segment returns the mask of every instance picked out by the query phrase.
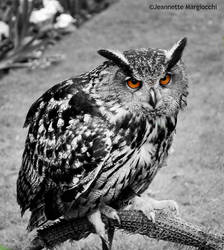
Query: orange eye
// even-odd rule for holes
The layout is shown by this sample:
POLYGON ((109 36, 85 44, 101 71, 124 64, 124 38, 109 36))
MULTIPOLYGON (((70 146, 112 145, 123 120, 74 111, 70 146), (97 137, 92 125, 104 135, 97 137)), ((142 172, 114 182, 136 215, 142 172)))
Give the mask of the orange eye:
POLYGON ((166 85, 170 82, 171 78, 171 76, 168 72, 165 77, 161 79, 160 80, 160 84, 162 85, 166 85))
POLYGON ((133 79, 132 80, 128 80, 127 83, 128 86, 133 89, 140 88, 141 86, 141 82, 133 79))

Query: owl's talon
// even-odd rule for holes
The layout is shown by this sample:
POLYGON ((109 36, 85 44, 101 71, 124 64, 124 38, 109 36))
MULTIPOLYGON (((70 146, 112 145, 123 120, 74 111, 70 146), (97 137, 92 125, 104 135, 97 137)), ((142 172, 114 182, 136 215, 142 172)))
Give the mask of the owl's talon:
POLYGON ((176 202, 172 200, 168 201, 169 203, 168 208, 169 206, 170 210, 174 211, 175 212, 179 212, 179 208, 176 202))
POLYGON ((155 222, 155 212, 153 211, 151 211, 148 216, 151 220, 154 224, 155 222))
POLYGON ((109 242, 108 237, 104 238, 106 237, 101 236, 102 244, 102 249, 105 250, 110 250, 111 248, 111 246, 109 242))
POLYGON ((107 205, 103 204, 104 205, 101 205, 100 209, 101 213, 107 217, 107 218, 117 221, 120 226, 121 223, 120 218, 116 210, 111 207, 107 205))
POLYGON ((112 245, 114 230, 113 226, 106 229, 104 222, 102 221, 101 214, 105 215, 107 218, 112 219, 118 221, 118 223, 120 223, 120 219, 115 209, 112 208, 104 204, 102 204, 98 210, 88 216, 89 221, 91 222, 94 227, 96 232, 100 237, 102 241, 102 246, 103 250, 110 250, 112 245))
POLYGON ((180 215, 179 208, 178 204, 176 204, 178 203, 172 200, 167 200, 168 204, 168 209, 172 211, 173 212, 178 216, 180 215))
POLYGON ((119 225, 121 225, 121 221, 119 216, 116 211, 116 214, 114 214, 112 219, 116 221, 119 225))
POLYGON ((97 234, 103 239, 105 240, 103 241, 108 241, 107 237, 106 228, 105 230, 105 225, 102 220, 100 211, 98 210, 96 210, 96 211, 88 216, 88 219, 90 222, 94 227, 97 234))

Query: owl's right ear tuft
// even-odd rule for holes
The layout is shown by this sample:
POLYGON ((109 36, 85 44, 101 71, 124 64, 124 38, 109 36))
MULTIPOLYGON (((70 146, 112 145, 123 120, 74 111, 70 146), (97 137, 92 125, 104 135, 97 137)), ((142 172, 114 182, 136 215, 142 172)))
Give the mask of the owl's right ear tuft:
POLYGON ((179 60, 180 60, 184 49, 187 43, 187 38, 185 37, 174 44, 171 49, 167 51, 167 54, 168 64, 167 68, 170 69, 175 65, 176 65, 179 60))
POLYGON ((123 69, 126 73, 130 75, 132 74, 132 70, 129 62, 122 52, 113 50, 101 49, 102 50, 98 50, 98 54, 99 54, 109 60, 113 62, 118 66, 123 69))

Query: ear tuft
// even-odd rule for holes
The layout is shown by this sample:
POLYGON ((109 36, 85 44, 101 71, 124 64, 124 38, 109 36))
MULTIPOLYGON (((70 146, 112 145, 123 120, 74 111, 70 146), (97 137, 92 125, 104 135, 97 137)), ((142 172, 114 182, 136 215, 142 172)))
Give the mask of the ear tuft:
POLYGON ((187 43, 187 39, 186 37, 180 40, 176 43, 175 43, 171 49, 167 51, 168 66, 167 67, 168 70, 172 68, 173 66, 177 64, 177 63, 181 58, 183 51, 187 43))
POLYGON ((132 72, 129 61, 127 59, 122 52, 113 50, 101 49, 102 50, 98 50, 98 54, 99 54, 107 59, 112 61, 118 66, 122 68, 126 73, 131 74, 132 72))

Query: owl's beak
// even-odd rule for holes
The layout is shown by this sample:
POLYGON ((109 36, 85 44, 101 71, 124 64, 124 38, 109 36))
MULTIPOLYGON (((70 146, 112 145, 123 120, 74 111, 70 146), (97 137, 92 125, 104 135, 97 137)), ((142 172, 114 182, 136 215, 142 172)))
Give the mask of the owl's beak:
POLYGON ((151 88, 149 92, 149 103, 154 109, 157 103, 157 99, 155 90, 152 88, 151 88))

